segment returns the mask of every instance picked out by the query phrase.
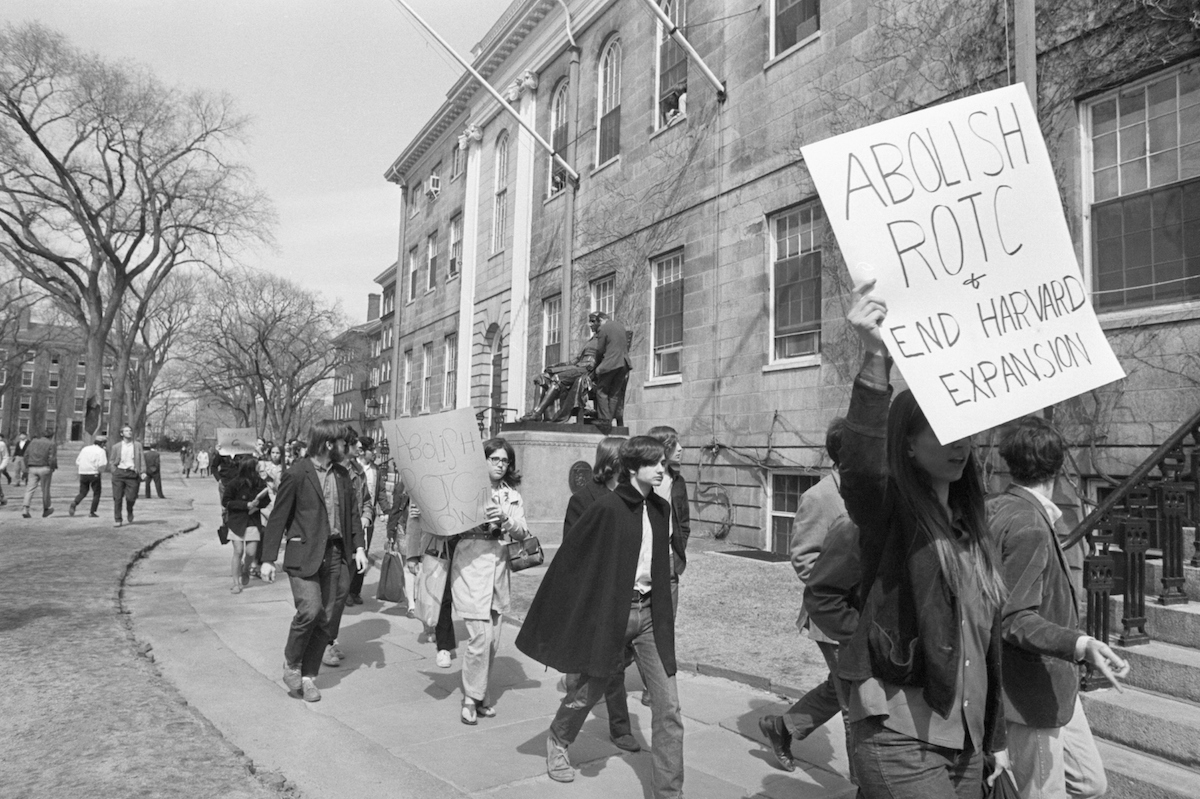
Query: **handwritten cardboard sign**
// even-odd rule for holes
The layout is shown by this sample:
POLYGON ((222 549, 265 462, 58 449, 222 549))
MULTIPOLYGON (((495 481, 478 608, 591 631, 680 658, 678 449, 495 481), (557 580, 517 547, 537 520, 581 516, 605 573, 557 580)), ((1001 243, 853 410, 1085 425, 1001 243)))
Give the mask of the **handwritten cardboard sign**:
POLYGON ((383 429, 388 438, 390 451, 396 462, 399 476, 412 499, 421 510, 421 523, 424 530, 438 536, 448 536, 463 532, 485 522, 484 505, 490 498, 490 480, 477 421, 473 409, 465 408, 444 413, 383 421, 383 429))
POLYGON ((801 148, 855 285, 875 278, 875 292, 889 307, 881 332, 891 354, 942 443, 957 440, 1125 377, 1098 323, 1077 264, 1046 146, 1024 86, 1011 86, 916 112, 801 148))
POLYGON ((255 450, 255 445, 257 438, 257 431, 253 428, 216 428, 217 449, 221 454, 229 456, 240 454, 253 454, 255 450))

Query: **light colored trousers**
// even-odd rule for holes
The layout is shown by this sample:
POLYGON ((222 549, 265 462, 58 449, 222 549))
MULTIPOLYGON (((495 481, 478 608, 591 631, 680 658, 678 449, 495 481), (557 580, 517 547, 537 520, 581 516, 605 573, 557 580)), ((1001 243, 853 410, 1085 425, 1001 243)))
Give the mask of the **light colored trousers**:
POLYGON ((489 619, 464 619, 468 637, 461 673, 464 697, 486 705, 490 670, 500 644, 501 615, 495 611, 491 611, 489 619))
POLYGON ((1018 790, 1022 799, 1093 799, 1107 792, 1107 780, 1103 765, 1080 700, 1076 696, 1073 716, 1067 724, 1058 728, 1034 728, 1010 721, 1007 726, 1009 753, 1018 790))
POLYGON ((51 507, 50 492, 53 470, 48 467, 31 467, 27 468, 28 482, 24 496, 23 509, 28 512, 33 498, 40 488, 42 496, 44 510, 51 507))

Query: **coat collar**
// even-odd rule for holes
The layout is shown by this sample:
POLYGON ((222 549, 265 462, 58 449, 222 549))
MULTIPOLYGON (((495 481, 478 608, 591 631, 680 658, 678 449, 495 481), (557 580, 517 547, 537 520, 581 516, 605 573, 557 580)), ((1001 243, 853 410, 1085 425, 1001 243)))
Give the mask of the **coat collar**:
POLYGON ((647 497, 643 497, 639 491, 628 483, 623 482, 618 484, 613 493, 621 497, 631 509, 636 507, 648 501, 653 504, 658 503, 667 503, 653 491, 647 497))

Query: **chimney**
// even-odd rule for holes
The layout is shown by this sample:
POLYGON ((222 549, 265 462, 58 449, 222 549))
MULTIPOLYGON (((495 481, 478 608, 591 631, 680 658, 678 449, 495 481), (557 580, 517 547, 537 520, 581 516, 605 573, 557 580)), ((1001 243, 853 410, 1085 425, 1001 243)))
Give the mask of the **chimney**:
POLYGON ((378 319, 380 315, 380 302, 381 298, 380 294, 374 293, 368 294, 368 300, 367 321, 369 322, 378 319))

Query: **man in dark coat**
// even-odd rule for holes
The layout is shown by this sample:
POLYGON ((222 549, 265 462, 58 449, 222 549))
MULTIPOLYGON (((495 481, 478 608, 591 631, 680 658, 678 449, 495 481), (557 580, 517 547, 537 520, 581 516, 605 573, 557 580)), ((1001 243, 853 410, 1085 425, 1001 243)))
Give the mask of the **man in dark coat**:
POLYGON ((628 356, 628 335, 626 329, 614 319, 609 319, 606 313, 599 311, 589 314, 589 324, 595 335, 598 363, 594 372, 594 383, 597 411, 597 426, 607 434, 610 430, 621 399, 626 377, 631 369, 631 362, 628 356))
POLYGON ((1056 797, 1099 797, 1107 791, 1106 774, 1078 696, 1079 662, 1089 662, 1113 683, 1128 673, 1129 666, 1104 643, 1080 633, 1076 599, 1067 561, 1055 535, 1055 525, 1061 525, 1062 512, 1052 501, 1054 483, 1062 466, 1066 447, 1058 431, 1042 417, 1027 417, 1012 425, 1002 439, 999 450, 1014 480, 1005 492, 988 499, 989 526, 1001 553, 1002 570, 1009 592, 1002 614, 1004 706, 1008 729, 1008 748, 1016 784, 1021 796, 1056 797))
POLYGON ((296 608, 284 652, 285 658, 283 681, 291 691, 300 693, 307 702, 319 701, 321 695, 314 682, 330 639, 325 629, 339 602, 344 603, 349 588, 351 563, 359 572, 367 570, 364 536, 349 474, 341 462, 345 457, 349 429, 337 422, 318 422, 310 431, 307 457, 298 458, 282 476, 263 541, 262 578, 273 580, 274 566, 283 539, 287 539, 283 565, 288 574, 296 608))
POLYGON ((565 696, 547 736, 547 772, 552 779, 567 783, 575 778, 567 753, 593 706, 603 698, 614 674, 623 667, 623 650, 631 645, 651 697, 652 729, 653 796, 657 799, 683 796, 683 728, 675 680, 674 611, 670 596, 671 556, 668 504, 653 492, 664 476, 664 449, 660 443, 643 435, 626 441, 621 448, 622 481, 615 491, 590 505, 566 537, 542 581, 516 641, 517 647, 535 660, 563 672, 580 674, 579 680, 565 696))
POLYGON ((164 498, 161 477, 161 456, 152 444, 145 444, 143 456, 146 471, 145 482, 145 495, 147 499, 151 498, 151 488, 152 482, 156 489, 158 498, 164 498))

